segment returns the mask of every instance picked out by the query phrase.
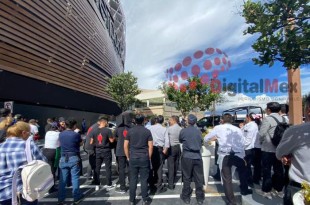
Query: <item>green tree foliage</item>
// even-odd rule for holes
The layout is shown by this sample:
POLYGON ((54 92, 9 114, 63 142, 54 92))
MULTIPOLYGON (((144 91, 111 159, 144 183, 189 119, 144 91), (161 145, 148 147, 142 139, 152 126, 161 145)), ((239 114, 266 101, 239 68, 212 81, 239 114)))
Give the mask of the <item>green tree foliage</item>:
POLYGON ((304 111, 306 103, 307 98, 310 98, 310 92, 307 94, 303 95, 302 100, 302 105, 304 111))
POLYGON ((310 46, 310 30, 309 26, 310 10, 309 0, 267 0, 262 3, 262 1, 247 0, 244 4, 242 15, 245 18, 246 22, 249 26, 244 32, 244 34, 254 34, 258 35, 258 40, 251 46, 259 53, 259 57, 253 59, 254 63, 260 65, 268 64, 269 66, 273 65, 275 61, 279 61, 283 63, 283 66, 289 69, 296 69, 303 64, 309 64, 310 60, 310 54, 309 50, 310 46))
POLYGON ((163 84, 162 89, 163 93, 167 95, 168 100, 176 103, 176 109, 180 111, 184 117, 191 111, 196 108, 203 110, 209 109, 212 103, 220 99, 220 93, 216 92, 211 89, 210 85, 206 84, 203 84, 199 78, 195 76, 195 77, 188 78, 188 84, 186 85, 182 84, 179 88, 176 84, 172 83, 167 84, 163 84))
POLYGON ((111 78, 107 78, 108 84, 106 88, 106 90, 117 103, 123 112, 127 110, 138 100, 134 97, 142 92, 139 90, 137 83, 137 78, 131 73, 133 72, 126 72, 128 73, 123 73, 116 75, 111 78))

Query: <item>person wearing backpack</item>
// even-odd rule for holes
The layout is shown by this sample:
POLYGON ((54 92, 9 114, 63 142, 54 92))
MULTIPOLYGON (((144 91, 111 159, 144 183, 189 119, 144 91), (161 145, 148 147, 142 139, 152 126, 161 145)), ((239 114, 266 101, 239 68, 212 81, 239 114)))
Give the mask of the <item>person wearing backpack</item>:
POLYGON ((276 150, 276 146, 274 145, 272 141, 274 137, 275 131, 279 122, 282 122, 286 118, 282 118, 279 114, 281 107, 278 102, 267 102, 266 114, 269 115, 263 119, 259 132, 260 138, 262 155, 263 173, 263 178, 262 189, 256 192, 266 198, 271 199, 276 196, 283 198, 284 194, 283 192, 284 182, 284 173, 283 166, 280 160, 277 159, 275 154, 276 150), (271 168, 273 168, 273 177, 271 174, 271 168))
MULTIPOLYGON (((13 179, 14 173, 23 165, 27 165, 27 158, 25 149, 26 145, 26 141, 30 135, 30 127, 28 123, 22 122, 17 122, 17 123, 9 127, 7 131, 7 137, 6 141, 0 144, 0 205, 12 205, 13 179)), ((36 160, 40 160, 47 161, 43 155, 33 141, 30 141, 30 147, 32 159, 36 160)), ((38 199, 31 202, 26 200, 20 195, 19 199, 21 205, 35 205, 38 203, 38 199)), ((18 176, 16 183, 18 193, 22 193, 23 182, 21 176, 18 176)))

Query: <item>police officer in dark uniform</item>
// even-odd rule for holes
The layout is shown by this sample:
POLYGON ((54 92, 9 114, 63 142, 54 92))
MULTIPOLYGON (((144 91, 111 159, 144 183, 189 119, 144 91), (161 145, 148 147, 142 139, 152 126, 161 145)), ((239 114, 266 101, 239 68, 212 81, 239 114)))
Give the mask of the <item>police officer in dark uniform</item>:
POLYGON ((135 205, 136 191, 138 180, 138 175, 140 174, 141 189, 141 193, 143 201, 142 204, 147 205, 151 203, 151 199, 149 198, 148 191, 148 181, 150 169, 150 161, 152 156, 153 148, 153 140, 151 132, 143 126, 144 119, 144 115, 138 114, 135 119, 137 125, 129 130, 124 142, 124 149, 128 162, 129 160, 130 190, 130 204, 135 205))
POLYGON ((202 133, 198 128, 194 126, 196 124, 197 120, 196 116, 191 113, 188 117, 188 127, 181 130, 179 139, 183 146, 183 152, 181 162, 183 178, 183 188, 180 197, 185 204, 190 204, 190 200, 192 192, 191 186, 190 185, 193 177, 195 183, 197 204, 203 204, 205 197, 203 189, 204 182, 203 167, 201 152, 200 152, 202 145, 202 133))

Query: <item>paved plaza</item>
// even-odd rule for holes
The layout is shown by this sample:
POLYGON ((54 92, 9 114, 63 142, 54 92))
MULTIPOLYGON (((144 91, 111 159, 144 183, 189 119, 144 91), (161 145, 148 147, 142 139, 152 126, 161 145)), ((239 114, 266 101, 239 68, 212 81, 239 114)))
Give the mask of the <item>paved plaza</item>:
MULTIPOLYGON (((79 204, 84 205, 111 205, 109 204, 126 205, 129 203, 129 198, 128 191, 126 194, 122 194, 115 192, 115 188, 109 191, 104 188, 105 178, 105 168, 103 164, 101 171, 101 186, 90 185, 91 181, 87 180, 85 176, 80 177, 80 184, 81 189, 86 196, 84 200, 79 204)), ((151 195, 152 201, 151 205, 179 205, 184 204, 179 197, 182 189, 181 176, 181 172, 178 170, 178 181, 175 190, 172 191, 168 189, 166 192, 159 194, 151 195)), ((215 205, 226 205, 223 187, 219 181, 214 181, 212 177, 209 178, 205 202, 204 204, 215 205)), ((246 197, 242 197, 239 192, 238 180, 234 180, 234 189, 238 204, 244 204, 253 205, 257 204, 262 205, 278 205, 282 204, 282 200, 279 198, 275 198, 272 200, 265 199, 255 193, 246 197)), ((57 200, 57 193, 53 193, 40 200, 39 205, 49 205, 56 204, 57 200)), ((86 153, 82 151, 81 155, 83 162, 83 172, 85 175, 88 162, 86 153)), ((113 176, 113 184, 116 184, 118 180, 115 161, 113 164, 112 168, 113 176)), ((211 168, 210 173, 211 175, 215 172, 214 159, 214 151, 212 147, 210 147, 212 153, 211 160, 211 168)), ((72 189, 67 187, 67 195, 66 204, 71 204, 73 200, 71 193, 72 189)), ((138 184, 137 193, 137 205, 142 204, 140 188, 140 184, 138 184)), ((167 168, 165 163, 164 172, 164 182, 167 182, 167 168)), ((196 204, 194 191, 191 200, 192 205, 196 204)))

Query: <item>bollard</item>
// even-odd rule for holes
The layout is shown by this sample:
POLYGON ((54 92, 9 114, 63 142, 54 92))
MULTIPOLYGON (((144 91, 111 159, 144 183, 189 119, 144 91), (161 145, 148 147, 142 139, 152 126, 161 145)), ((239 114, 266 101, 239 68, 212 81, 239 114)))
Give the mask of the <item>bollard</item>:
POLYGON ((209 175, 210 166, 211 152, 204 146, 203 145, 201 151, 202 155, 203 167, 204 181, 205 183, 204 188, 205 193, 207 188, 208 183, 208 179, 209 175))

